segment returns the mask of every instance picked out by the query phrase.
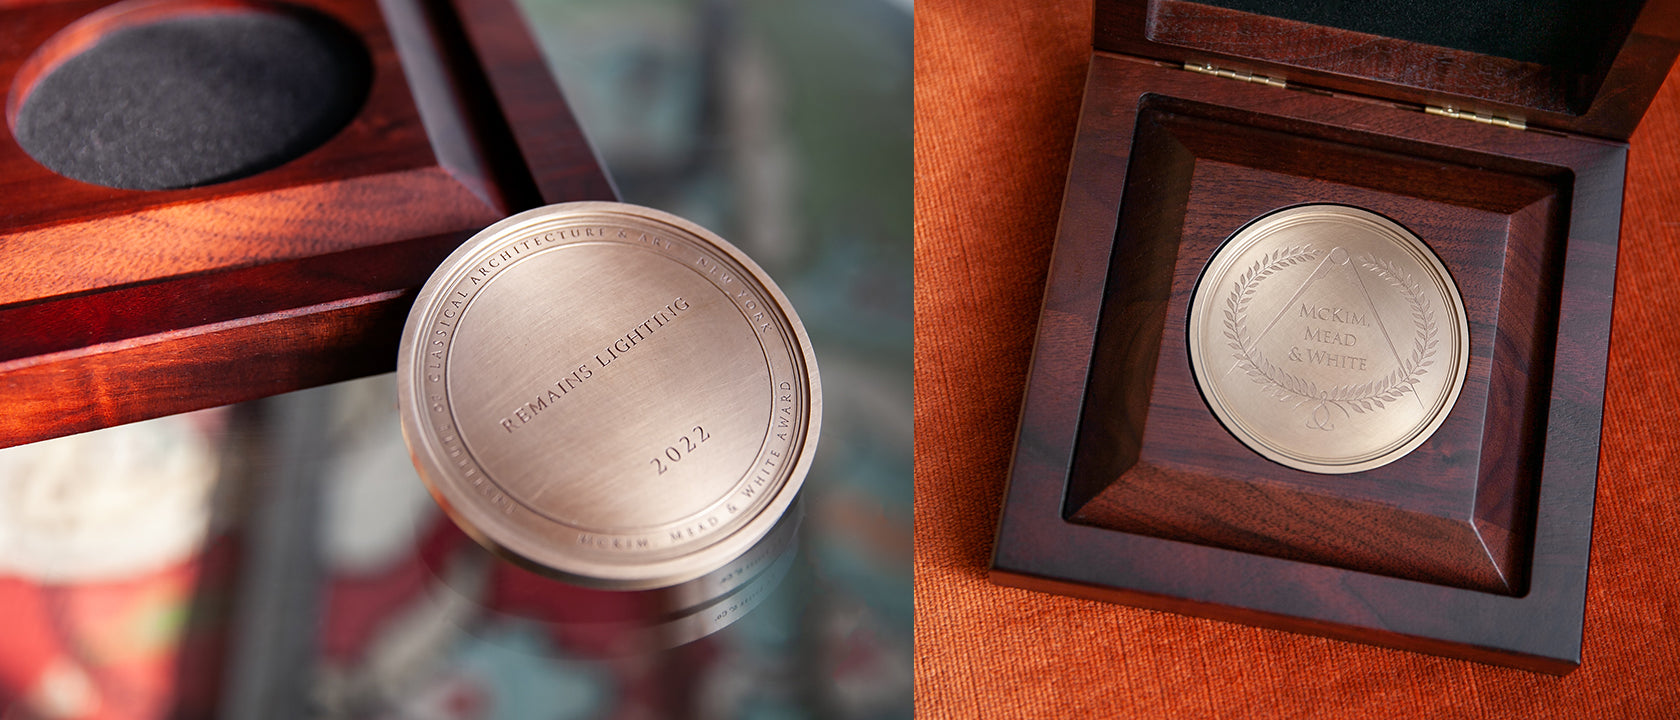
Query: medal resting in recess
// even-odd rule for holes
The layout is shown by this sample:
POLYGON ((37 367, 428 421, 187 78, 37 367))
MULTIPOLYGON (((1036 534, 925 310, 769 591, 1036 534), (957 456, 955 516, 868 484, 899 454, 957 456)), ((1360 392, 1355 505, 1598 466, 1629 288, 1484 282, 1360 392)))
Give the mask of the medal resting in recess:
POLYGON ((1396 223, 1368 211, 1340 205, 1304 205, 1266 214, 1235 233, 1211 258, 1199 282, 1189 312, 1190 357, 1197 383, 1214 414, 1243 444, 1270 459, 1301 471, 1348 474, 1389 464, 1421 445, 1443 423, 1463 387, 1468 359, 1468 326, 1462 298, 1446 269, 1424 242, 1396 223))
POLYGON ((810 342, 785 297, 753 262, 718 236, 663 212, 616 203, 569 203, 523 212, 485 229, 450 256, 420 292, 405 330, 397 367, 403 429, 421 476, 455 522, 494 551, 578 584, 620 591, 674 586, 716 571, 752 548, 789 508, 810 466, 820 422, 820 387, 810 342))

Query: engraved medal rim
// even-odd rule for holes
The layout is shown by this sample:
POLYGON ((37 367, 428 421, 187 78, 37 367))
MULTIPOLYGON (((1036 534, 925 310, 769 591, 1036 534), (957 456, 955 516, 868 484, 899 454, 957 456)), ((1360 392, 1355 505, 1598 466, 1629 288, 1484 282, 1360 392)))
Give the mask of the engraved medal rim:
POLYGON ((577 584, 607 589, 632 590, 672 586, 706 575, 749 549, 772 529, 794 501, 810 469, 820 433, 822 398, 815 354, 805 328, 784 293, 751 258, 720 236, 686 219, 651 208, 620 202, 584 201, 543 206, 512 215, 479 231, 452 252, 422 286, 404 325, 397 363, 398 402, 403 436, 419 475, 438 504, 468 535, 497 554, 577 584), (732 529, 689 546, 678 545, 656 558, 602 558, 555 543, 495 520, 497 515, 467 487, 467 479, 442 460, 446 452, 433 433, 419 394, 423 365, 417 361, 422 330, 439 310, 444 290, 465 275, 485 253, 494 253, 503 241, 544 223, 592 218, 666 225, 680 238, 728 260, 743 270, 771 307, 774 323, 787 341, 793 381, 803 386, 804 401, 798 407, 804 427, 791 442, 795 455, 777 474, 775 492, 732 529))
POLYGON ((1222 426, 1246 447, 1274 462, 1301 471, 1333 475, 1350 474, 1379 468, 1401 459, 1428 441, 1452 413, 1467 377, 1469 353, 1469 326, 1463 298, 1450 272, 1433 249, 1416 234, 1389 217, 1361 207, 1336 203, 1306 203, 1276 209, 1250 220, 1219 244, 1204 266, 1194 286, 1189 306, 1188 356, 1199 393, 1222 426), (1411 254, 1428 275, 1428 284, 1436 287, 1453 312, 1449 313, 1453 326, 1447 334, 1456 344, 1456 351, 1449 354, 1453 366, 1447 384, 1425 420, 1412 426, 1407 434, 1380 449, 1343 459, 1310 456, 1268 441, 1228 408, 1218 385, 1209 377, 1203 335, 1209 320, 1206 316, 1216 306, 1214 289, 1228 278, 1234 259, 1277 232, 1295 224, 1317 220, 1345 223, 1353 220, 1379 230, 1395 247, 1411 254))

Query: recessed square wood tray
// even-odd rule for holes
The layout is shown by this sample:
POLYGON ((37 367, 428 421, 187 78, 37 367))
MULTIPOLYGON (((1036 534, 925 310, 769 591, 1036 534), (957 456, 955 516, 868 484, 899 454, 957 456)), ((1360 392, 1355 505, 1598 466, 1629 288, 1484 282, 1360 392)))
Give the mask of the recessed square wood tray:
POLYGON ((1152 51, 1152 57, 1094 53, 994 555, 996 582, 1559 673, 1578 665, 1626 145, 1624 139, 1675 55, 1675 2, 1610 6, 1599 20, 1599 48, 1621 49, 1614 62, 1576 54, 1518 61, 1192 2, 1099 2, 1098 47, 1152 51), (1304 472, 1272 462, 1237 441, 1211 412, 1191 373, 1186 330, 1190 294, 1213 251, 1248 222, 1276 209, 1312 202, 1369 208, 1411 229, 1439 256, 1462 292, 1469 322, 1469 364, 1464 389, 1441 427, 1420 447, 1389 465, 1339 476, 1304 472), (1427 114, 1425 104, 1444 114, 1475 113, 1498 124, 1427 114), (1186 71, 1180 63, 1216 65, 1218 75, 1186 71))
POLYGON ((297 0, 277 7, 305 8, 347 28, 371 61, 367 97, 347 124, 319 146, 288 162, 243 178, 181 189, 125 191, 59 176, 23 151, 13 134, 19 94, 40 77, 38 55, 54 43, 89 44, 104 26, 86 20, 118 12, 153 19, 277 6, 230 0, 124 1, 52 0, 0 8, 0 73, 11 91, 8 131, 0 134, 0 379, 0 447, 388 371, 411 295, 455 244, 511 212, 548 202, 613 198, 613 192, 512 5, 506 0, 297 0))

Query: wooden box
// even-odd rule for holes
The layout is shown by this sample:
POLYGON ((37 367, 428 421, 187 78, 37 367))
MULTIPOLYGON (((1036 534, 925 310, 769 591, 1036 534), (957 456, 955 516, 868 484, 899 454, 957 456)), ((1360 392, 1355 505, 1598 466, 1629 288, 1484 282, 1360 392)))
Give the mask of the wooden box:
POLYGON ((1364 3, 1339 9, 1260 0, 1098 0, 1092 59, 993 559, 992 579, 1001 583, 1556 673, 1578 666, 1627 139, 1680 49, 1680 2, 1563 2, 1539 18, 1524 3, 1364 3), (1263 458, 1225 431, 1198 389, 1187 351, 1187 308, 1198 277, 1217 247, 1247 222, 1274 210, 1308 202, 1365 207, 1412 229, 1440 258, 1464 295, 1470 357, 1462 392, 1441 427, 1420 447, 1389 465, 1339 476, 1296 470, 1263 458))
POLYGON ((0 140, 0 447, 388 371, 412 294, 449 251, 477 230, 519 209, 565 200, 613 199, 613 191, 509 0, 125 0, 47 0, 0 4, 0 77, 9 81, 8 124, 0 140), (247 177, 180 189, 128 191, 69 179, 46 168, 22 149, 16 136, 19 102, 46 71, 118 29, 160 19, 230 12, 302 12, 343 27, 368 60, 365 98, 342 129, 299 157, 247 177))

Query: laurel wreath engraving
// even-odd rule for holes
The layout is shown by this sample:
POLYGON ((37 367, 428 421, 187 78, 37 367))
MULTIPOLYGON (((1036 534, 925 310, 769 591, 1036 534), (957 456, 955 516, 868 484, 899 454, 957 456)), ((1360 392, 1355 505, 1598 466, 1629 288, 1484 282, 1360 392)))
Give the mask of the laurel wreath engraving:
POLYGON ((1416 334, 1410 353, 1395 370, 1380 378, 1356 385, 1346 384, 1321 389, 1313 381, 1297 377, 1276 366, 1260 353, 1256 340, 1249 336, 1247 310, 1261 282, 1282 269, 1318 258, 1319 252, 1309 245, 1278 249, 1258 260, 1234 283, 1224 310, 1224 336, 1228 339, 1239 369, 1264 388, 1265 392, 1279 401, 1296 401, 1296 406, 1315 403, 1308 421, 1309 426, 1331 431, 1329 409, 1333 407, 1345 414, 1374 412, 1410 393, 1416 394, 1416 385, 1434 361, 1438 331, 1433 310, 1418 283, 1388 260, 1363 255, 1355 260, 1360 266, 1393 286, 1407 302, 1416 334))

